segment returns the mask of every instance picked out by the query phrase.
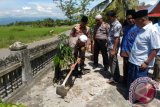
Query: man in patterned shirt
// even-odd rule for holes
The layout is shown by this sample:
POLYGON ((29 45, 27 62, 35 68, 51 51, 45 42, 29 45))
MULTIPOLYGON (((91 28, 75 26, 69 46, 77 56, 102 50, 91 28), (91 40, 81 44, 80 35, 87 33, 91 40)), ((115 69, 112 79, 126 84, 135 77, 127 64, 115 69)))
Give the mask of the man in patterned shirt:
POLYGON ((108 41, 109 57, 110 68, 112 76, 107 83, 117 83, 119 81, 120 77, 119 68, 117 56, 119 45, 119 40, 122 28, 122 27, 121 23, 117 20, 116 16, 116 12, 113 10, 109 11, 107 14, 107 18, 109 19, 110 23, 110 28, 108 41))

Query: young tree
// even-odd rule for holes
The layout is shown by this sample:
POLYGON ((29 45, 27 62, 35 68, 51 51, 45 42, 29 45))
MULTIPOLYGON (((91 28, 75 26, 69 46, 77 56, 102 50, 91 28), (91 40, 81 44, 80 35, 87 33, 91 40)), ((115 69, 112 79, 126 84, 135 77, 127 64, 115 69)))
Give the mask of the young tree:
POLYGON ((78 3, 77 5, 77 0, 58 0, 57 5, 65 14, 71 21, 73 19, 73 15, 78 12, 78 6, 77 8, 78 3))
POLYGON ((91 2, 95 0, 80 0, 80 8, 81 12, 80 10, 81 14, 87 14, 85 13, 89 11, 87 8, 87 7, 90 3, 91 2))
POLYGON ((91 1, 95 1, 93 0, 53 0, 56 4, 57 2, 57 5, 65 14, 70 20, 72 20, 76 18, 80 15, 82 14, 86 14, 88 10, 87 6, 88 6, 91 1))

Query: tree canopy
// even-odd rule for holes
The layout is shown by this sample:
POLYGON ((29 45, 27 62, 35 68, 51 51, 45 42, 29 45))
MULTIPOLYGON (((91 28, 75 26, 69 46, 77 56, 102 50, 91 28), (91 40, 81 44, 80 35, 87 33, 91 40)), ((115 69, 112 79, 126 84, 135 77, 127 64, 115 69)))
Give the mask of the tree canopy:
POLYGON ((138 5, 139 1, 138 3, 138 0, 112 0, 110 3, 109 0, 104 0, 104 1, 95 6, 92 10, 94 10, 98 9, 102 11, 103 13, 104 14, 110 10, 115 10, 117 13, 118 18, 120 19, 124 19, 126 10, 131 9, 136 9, 138 5), (105 5, 106 4, 108 5, 105 5))
POLYGON ((52 1, 56 2, 58 7, 64 12, 67 17, 71 20, 78 19, 76 18, 83 14, 87 14, 89 10, 87 6, 88 6, 91 1, 95 1, 93 0, 54 0, 52 1))
POLYGON ((125 19, 125 14, 126 10, 131 9, 136 9, 139 3, 139 1, 137 0, 105 0, 101 2, 91 9, 91 10, 90 12, 87 6, 92 2, 96 0, 54 0, 52 1, 56 1, 57 5, 65 14, 70 20, 76 20, 78 19, 80 15, 85 14, 90 15, 88 16, 92 17, 97 14, 100 13, 103 15, 107 13, 110 10, 114 10, 118 13, 117 14, 118 19, 123 20, 125 19))

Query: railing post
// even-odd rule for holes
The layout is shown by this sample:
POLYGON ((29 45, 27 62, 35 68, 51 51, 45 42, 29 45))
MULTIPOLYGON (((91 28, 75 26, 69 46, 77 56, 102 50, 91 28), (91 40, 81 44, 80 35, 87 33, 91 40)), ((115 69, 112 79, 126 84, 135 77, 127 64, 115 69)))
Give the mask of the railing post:
POLYGON ((17 55, 22 62, 22 81, 23 83, 27 83, 27 84, 31 83, 31 82, 33 79, 33 74, 32 73, 30 60, 29 51, 27 48, 27 45, 24 44, 20 42, 16 42, 9 47, 11 51, 11 54, 13 54, 17 55))

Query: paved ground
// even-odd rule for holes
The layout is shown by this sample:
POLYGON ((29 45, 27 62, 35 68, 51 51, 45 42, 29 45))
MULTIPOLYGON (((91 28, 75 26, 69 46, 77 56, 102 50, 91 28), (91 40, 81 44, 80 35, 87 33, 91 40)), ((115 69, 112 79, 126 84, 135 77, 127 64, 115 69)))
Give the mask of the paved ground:
MULTIPOLYGON (((128 100, 125 99, 124 94, 126 90, 122 84, 119 84, 115 86, 105 83, 108 78, 108 73, 103 71, 102 68, 102 58, 100 54, 99 59, 99 68, 93 69, 92 68, 91 54, 87 52, 86 59, 86 67, 91 69, 91 72, 82 76, 82 78, 76 78, 76 79, 73 86, 69 91, 67 95, 64 99, 62 98, 58 95, 56 95, 56 85, 52 83, 53 75, 53 71, 52 71, 47 74, 37 83, 21 97, 15 102, 18 103, 22 103, 26 105, 28 106, 26 107, 131 107, 131 106, 128 101, 128 100)), ((119 56, 119 62, 121 72, 122 70, 122 60, 119 56)), ((158 107, 158 103, 155 103, 150 105, 152 105, 152 107, 158 107)))

